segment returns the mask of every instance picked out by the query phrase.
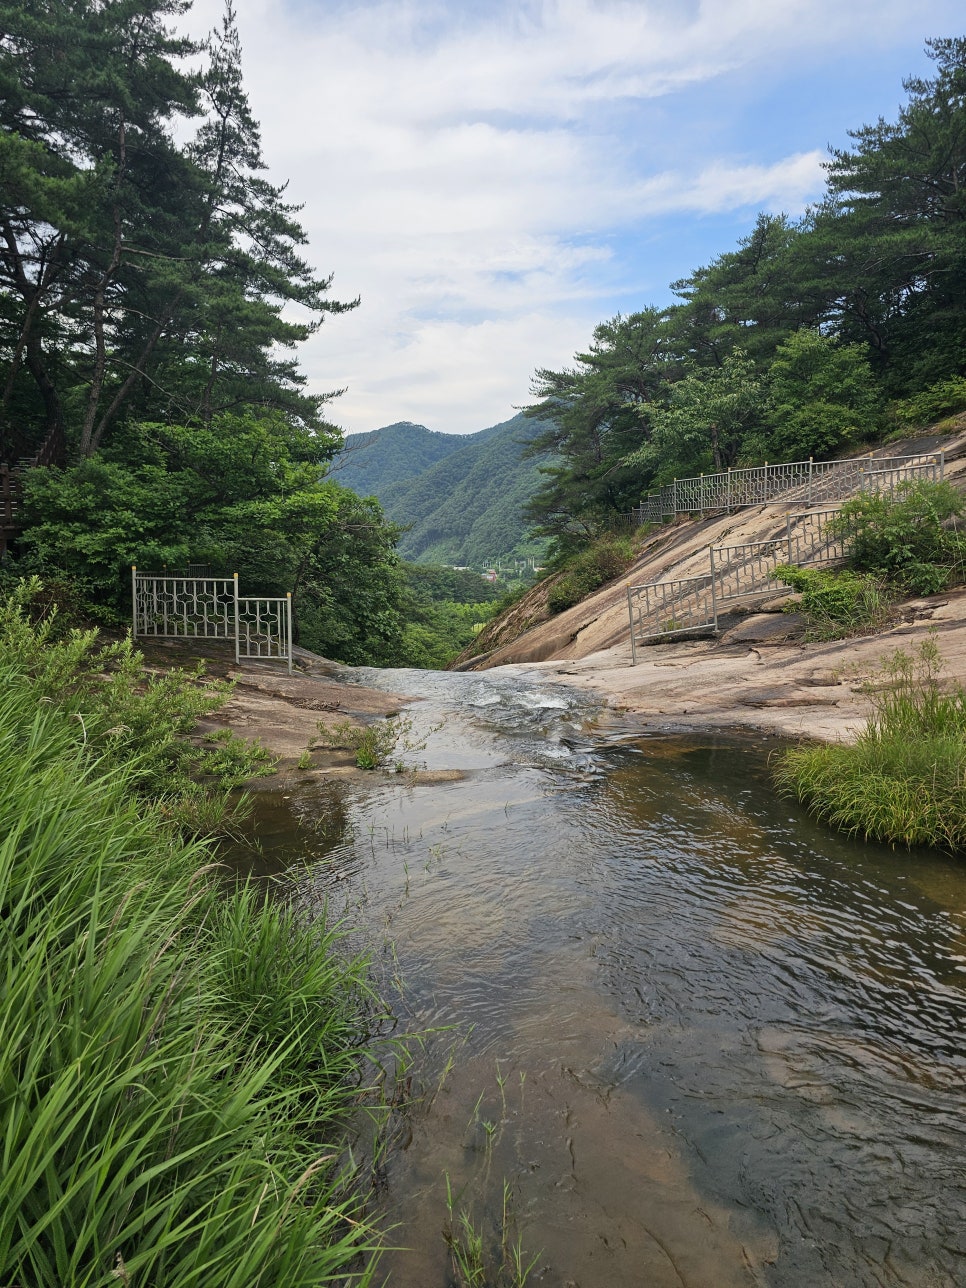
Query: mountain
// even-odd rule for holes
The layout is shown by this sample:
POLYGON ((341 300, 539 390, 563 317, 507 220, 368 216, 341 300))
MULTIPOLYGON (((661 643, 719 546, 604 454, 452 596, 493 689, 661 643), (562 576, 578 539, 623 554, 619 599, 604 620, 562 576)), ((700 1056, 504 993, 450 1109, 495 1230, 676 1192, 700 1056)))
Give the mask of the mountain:
POLYGON ((383 489, 388 485, 414 477, 452 453, 465 447, 468 436, 437 432, 415 423, 403 421, 366 433, 350 436, 329 471, 336 481, 363 496, 375 495, 381 498, 383 489))
POLYGON ((520 414, 512 419, 470 435, 441 434, 404 421, 367 434, 351 437, 333 465, 333 478, 359 492, 378 497, 388 517, 406 529, 400 541, 400 553, 411 561, 479 566, 497 557, 539 555, 542 547, 528 540, 522 509, 540 483, 539 468, 546 458, 521 459, 522 447, 544 427, 520 414))

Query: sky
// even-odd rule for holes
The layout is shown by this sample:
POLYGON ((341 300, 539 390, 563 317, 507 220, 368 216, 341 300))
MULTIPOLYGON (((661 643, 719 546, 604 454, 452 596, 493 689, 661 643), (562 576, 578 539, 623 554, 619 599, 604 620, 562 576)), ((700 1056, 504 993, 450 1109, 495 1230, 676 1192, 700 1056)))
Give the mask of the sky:
MULTIPOLYGON (((306 257, 322 275, 333 274, 331 298, 361 301, 352 313, 331 316, 299 352, 312 393, 346 389, 329 407, 330 418, 351 434, 407 419, 447 433, 469 433, 509 419, 528 399, 536 368, 561 369, 588 345, 597 322, 674 299, 669 285, 737 245, 761 211, 798 215, 822 194, 828 147, 848 147, 848 130, 898 114, 904 76, 929 73, 925 38, 965 34, 961 0, 684 0, 235 0, 246 84, 272 181, 287 181, 309 239, 306 257)), ((221 0, 198 0, 179 26, 198 36, 220 20, 221 0)))

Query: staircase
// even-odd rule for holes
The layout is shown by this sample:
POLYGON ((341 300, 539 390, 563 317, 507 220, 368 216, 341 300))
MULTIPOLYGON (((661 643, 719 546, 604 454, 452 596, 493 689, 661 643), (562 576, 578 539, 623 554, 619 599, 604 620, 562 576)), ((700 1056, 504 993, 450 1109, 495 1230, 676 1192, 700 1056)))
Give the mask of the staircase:
MULTIPOLYGON (((698 576, 666 580, 627 588, 632 660, 636 664, 638 645, 678 635, 717 632, 719 612, 723 604, 775 595, 788 588, 774 576, 774 569, 783 563, 804 566, 842 561, 846 556, 842 539, 831 530, 830 521, 838 512, 839 506, 786 512, 784 533, 771 540, 707 548, 708 571, 698 576)), ((938 456, 893 458, 871 462, 835 462, 834 490, 832 471, 822 470, 821 499, 842 501, 862 490, 894 492, 898 484, 922 478, 935 481, 943 477, 943 454, 938 456)), ((787 465, 760 467, 754 472, 775 471, 767 486, 756 490, 759 505, 764 492, 768 504, 802 505, 816 496, 818 478, 810 471, 807 480, 787 465)), ((710 491, 703 480, 679 480, 678 497, 689 499, 700 487, 702 500, 719 502, 706 507, 732 510, 735 506, 736 490, 730 488, 726 496, 710 491)))

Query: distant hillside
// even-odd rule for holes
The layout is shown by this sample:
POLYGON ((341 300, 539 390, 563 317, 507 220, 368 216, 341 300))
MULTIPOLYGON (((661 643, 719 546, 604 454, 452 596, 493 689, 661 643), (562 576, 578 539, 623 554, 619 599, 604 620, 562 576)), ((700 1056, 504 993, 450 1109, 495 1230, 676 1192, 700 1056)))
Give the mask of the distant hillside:
POLYGON ((383 489, 388 485, 414 477, 466 444, 467 436, 432 431, 422 425, 403 421, 370 432, 349 436, 342 451, 333 463, 331 474, 336 481, 363 496, 374 495, 381 498, 383 489))
POLYGON ((494 556, 538 554, 541 548, 528 541, 521 509, 539 485, 541 459, 521 460, 521 447, 543 427, 519 414, 509 421, 467 436, 440 434, 403 422, 364 436, 360 447, 351 436, 342 455, 335 460, 334 479, 364 494, 376 494, 390 519, 407 528, 398 547, 405 558, 419 562, 479 566, 494 556))

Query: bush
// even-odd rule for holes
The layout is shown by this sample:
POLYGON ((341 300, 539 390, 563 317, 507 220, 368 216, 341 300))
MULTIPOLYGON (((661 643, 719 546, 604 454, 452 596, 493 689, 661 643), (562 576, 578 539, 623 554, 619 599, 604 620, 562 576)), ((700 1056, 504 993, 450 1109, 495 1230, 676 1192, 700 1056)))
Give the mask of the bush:
POLYGON ((802 594, 800 609, 805 619, 807 640, 832 640, 877 629, 884 619, 888 603, 879 580, 873 575, 781 565, 775 569, 774 576, 802 594))
POLYGON ((902 424, 917 427, 926 426, 966 409, 966 377, 955 376, 938 382, 917 394, 895 403, 893 409, 897 420, 902 424))
POLYGON ((961 579, 966 557, 966 540, 958 531, 945 525, 963 515, 964 499, 948 482, 917 481, 900 484, 895 496, 873 493, 859 495, 846 502, 830 525, 832 530, 844 538, 850 562, 855 569, 886 578, 898 588, 921 594, 937 593, 946 587, 954 576, 961 579))
POLYGON ((925 640, 913 657, 899 649, 885 665, 885 686, 872 693, 873 714, 853 745, 801 746, 782 753, 773 770, 779 789, 796 797, 822 820, 848 833, 887 842, 936 847, 953 852, 966 850, 966 691, 959 687, 947 692, 940 683, 941 660, 934 640, 925 640))
POLYGON ((608 582, 621 575, 633 561, 635 554, 633 543, 629 538, 610 534, 597 540, 584 550, 569 560, 562 573, 549 589, 547 601, 550 613, 559 613, 573 606, 608 582))
POLYGON ((51 604, 39 580, 23 581, 6 601, 0 601, 0 666, 14 667, 40 701, 54 703, 78 725, 88 749, 107 766, 124 767, 129 786, 147 798, 164 799, 166 810, 191 828, 202 817, 209 825, 230 810, 224 794, 252 777, 272 772, 274 763, 266 749, 224 733, 213 748, 196 747, 187 738, 198 718, 219 709, 231 695, 233 685, 205 676, 201 666, 191 671, 174 670, 160 675, 146 671, 142 656, 127 639, 102 644, 96 630, 62 629, 56 604, 51 604))

